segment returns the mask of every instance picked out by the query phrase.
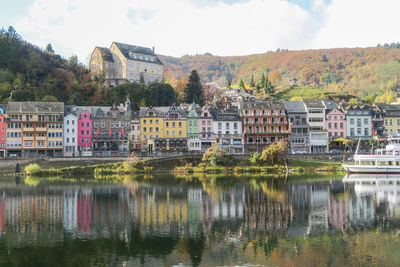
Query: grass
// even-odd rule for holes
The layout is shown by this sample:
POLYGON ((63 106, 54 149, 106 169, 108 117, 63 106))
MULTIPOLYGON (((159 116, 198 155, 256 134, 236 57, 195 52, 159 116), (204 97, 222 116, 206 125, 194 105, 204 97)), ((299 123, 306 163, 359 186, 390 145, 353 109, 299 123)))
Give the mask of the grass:
POLYGON ((292 168, 299 170, 302 168, 305 171, 310 170, 314 171, 316 170, 339 171, 343 170, 342 163, 340 162, 324 161, 310 160, 290 159, 289 158, 288 163, 289 167, 292 168))
POLYGON ((276 96, 281 99, 288 100, 291 98, 295 96, 299 96, 303 98, 304 99, 311 99, 320 98, 321 94, 331 92, 328 90, 323 88, 317 87, 297 86, 296 87, 284 89, 284 90, 277 93, 276 96))

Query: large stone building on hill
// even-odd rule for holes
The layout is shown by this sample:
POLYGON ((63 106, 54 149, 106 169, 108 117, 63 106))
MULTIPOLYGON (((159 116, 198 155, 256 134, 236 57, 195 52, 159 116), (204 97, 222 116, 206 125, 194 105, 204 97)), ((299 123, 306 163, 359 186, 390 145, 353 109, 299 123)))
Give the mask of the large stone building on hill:
POLYGON ((163 64, 154 52, 154 49, 126 44, 113 42, 110 48, 96 47, 95 48, 91 55, 89 66, 92 76, 104 73, 105 83, 111 87, 127 82, 141 82, 145 83, 156 82, 162 82, 163 76, 163 64))

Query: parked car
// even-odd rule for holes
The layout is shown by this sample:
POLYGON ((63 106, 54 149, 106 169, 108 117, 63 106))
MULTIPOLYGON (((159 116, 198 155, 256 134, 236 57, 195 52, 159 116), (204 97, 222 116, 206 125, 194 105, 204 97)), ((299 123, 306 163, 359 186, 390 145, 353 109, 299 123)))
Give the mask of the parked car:
POLYGON ((344 152, 341 150, 337 149, 333 149, 329 152, 332 154, 341 154, 344 152))
POLYGON ((340 155, 332 155, 331 157, 330 155, 330 160, 333 161, 340 161, 344 158, 340 155))

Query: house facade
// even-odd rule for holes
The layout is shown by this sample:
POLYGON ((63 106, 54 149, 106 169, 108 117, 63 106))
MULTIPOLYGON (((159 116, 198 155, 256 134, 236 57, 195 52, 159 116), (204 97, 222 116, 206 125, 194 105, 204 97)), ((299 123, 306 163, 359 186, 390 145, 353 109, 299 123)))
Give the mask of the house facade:
POLYGON ((282 142, 287 143, 289 134, 289 128, 288 119, 284 104, 281 102, 277 102, 258 100, 242 100, 239 104, 240 113, 242 118, 243 126, 245 149, 249 152, 261 152, 265 146, 274 143, 282 142))
POLYGON ((130 117, 131 113, 130 106, 120 104, 120 106, 104 107, 92 107, 92 112, 91 110, 93 125, 93 156, 127 156, 129 153, 129 144, 128 133, 130 129, 130 117))
POLYGON ((288 117, 290 130, 289 142, 289 146, 290 152, 295 154, 298 153, 310 153, 310 140, 309 126, 307 122, 307 113, 303 101, 285 101, 285 106, 288 117))
POLYGON ((78 142, 78 149, 79 153, 83 156, 91 156, 92 154, 93 136, 94 138, 93 129, 93 125, 92 116, 90 112, 85 109, 80 112, 77 125, 78 125, 78 134, 77 138, 78 142))
POLYGON ((187 124, 186 115, 184 110, 174 104, 172 104, 168 111, 165 114, 163 120, 163 137, 156 138, 155 143, 156 150, 160 150, 179 151, 187 149, 187 124))
POLYGON ((0 107, 0 158, 5 157, 6 155, 6 123, 5 114, 4 116, 5 111, 3 107, 0 107))
POLYGON ((325 128, 325 115, 326 115, 325 111, 326 109, 324 105, 321 100, 302 100, 305 106, 307 113, 307 121, 309 125, 310 133, 310 153, 323 153, 327 152, 328 148, 328 132, 325 128))
POLYGON ((140 112, 138 111, 132 111, 131 116, 131 130, 129 133, 130 146, 131 150, 132 151, 136 153, 140 152, 141 148, 140 150, 140 115, 139 117, 140 112))
POLYGON ((199 137, 201 142, 201 151, 204 152, 210 147, 211 147, 212 143, 215 142, 215 134, 213 130, 213 118, 208 105, 205 105, 202 109, 200 115, 199 121, 200 123, 200 133, 199 137))
POLYGON ((113 42, 109 48, 95 47, 91 55, 89 66, 92 76, 104 74, 106 84, 112 87, 125 82, 141 82, 145 83, 156 82, 162 82, 163 74, 163 64, 154 52, 154 49, 133 45, 113 42))
POLYGON ((188 146, 188 150, 192 152, 199 153, 201 152, 200 128, 200 119, 199 114, 201 111, 199 106, 193 103, 193 104, 188 107, 186 112, 187 116, 187 128, 188 146))
POLYGON ((76 115, 76 109, 75 107, 75 111, 66 108, 64 119, 64 156, 72 157, 73 156, 77 156, 78 154, 78 118, 76 115))
POLYGON ((383 116, 383 124, 385 131, 385 136, 391 136, 396 135, 396 136, 400 135, 400 105, 396 104, 395 104, 376 103, 375 106, 382 112, 383 116))
POLYGON ((9 102, 7 106, 6 118, 7 128, 6 126, 7 150, 8 156, 32 157, 43 156, 62 156, 64 145, 63 131, 64 123, 64 103, 58 102, 9 102))
POLYGON ((372 138, 372 111, 371 107, 367 106, 354 106, 348 105, 350 106, 345 107, 347 126, 346 124, 347 132, 347 138, 354 139, 362 139, 367 140, 372 138))
POLYGON ((230 109, 221 107, 223 108, 218 108, 210 109, 213 117, 213 131, 216 136, 216 141, 219 145, 220 148, 225 150, 229 154, 244 154, 244 145, 242 125, 242 121, 238 113, 238 108, 230 108, 230 109))

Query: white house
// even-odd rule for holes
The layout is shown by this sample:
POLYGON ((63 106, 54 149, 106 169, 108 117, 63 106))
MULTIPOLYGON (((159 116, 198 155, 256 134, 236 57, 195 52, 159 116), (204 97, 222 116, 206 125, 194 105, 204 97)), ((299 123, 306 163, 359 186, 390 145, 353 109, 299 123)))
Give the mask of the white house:
POLYGON ((75 108, 70 108, 66 107, 66 113, 64 114, 68 114, 64 117, 64 156, 76 156, 78 153, 78 118, 75 113, 76 112, 75 108))
POLYGON ((310 131, 310 153, 322 153, 327 152, 328 148, 328 132, 325 128, 325 118, 326 108, 324 104, 323 104, 321 100, 302 100, 305 106, 307 113, 307 120, 309 127, 310 131))
POLYGON ((213 117, 213 131, 215 134, 217 143, 219 143, 220 147, 230 154, 244 154, 244 147, 243 130, 241 117, 239 115, 237 108, 215 108, 210 110, 213 117))

